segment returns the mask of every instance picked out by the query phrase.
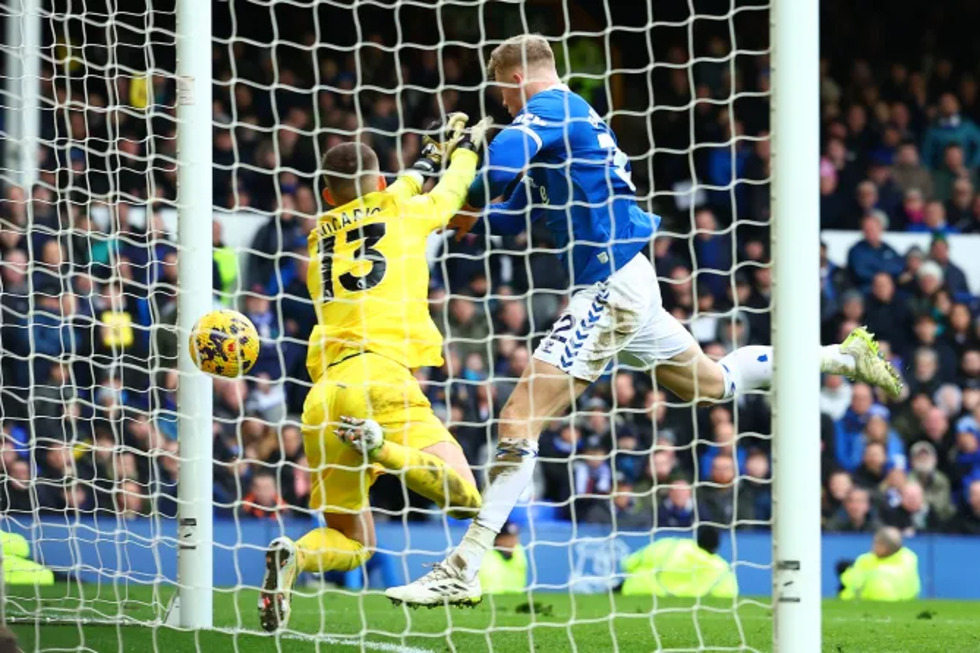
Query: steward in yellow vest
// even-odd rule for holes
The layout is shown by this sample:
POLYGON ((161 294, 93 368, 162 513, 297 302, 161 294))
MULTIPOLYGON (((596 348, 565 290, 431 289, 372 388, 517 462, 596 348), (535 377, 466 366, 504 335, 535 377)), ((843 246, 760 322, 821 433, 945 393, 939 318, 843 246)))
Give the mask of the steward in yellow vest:
POLYGON ((519 526, 512 522, 507 522, 495 539, 494 548, 489 551, 483 561, 479 574, 483 594, 521 593, 525 590, 527 582, 527 559, 525 551, 519 540, 519 526))
POLYGON ((727 598, 736 596, 738 591, 736 578, 728 563, 716 553, 719 543, 719 534, 716 528, 703 526, 698 529, 696 540, 685 538, 663 538, 634 553, 623 561, 623 569, 628 575, 622 586, 622 594, 627 595, 646 595, 688 597, 702 597, 709 596, 727 598))
POLYGON ((839 597, 846 600, 895 601, 911 600, 917 597, 921 587, 916 554, 903 546, 901 533, 894 527, 886 527, 878 530, 875 535, 871 552, 859 556, 855 562, 843 571, 840 578, 842 586, 839 597))

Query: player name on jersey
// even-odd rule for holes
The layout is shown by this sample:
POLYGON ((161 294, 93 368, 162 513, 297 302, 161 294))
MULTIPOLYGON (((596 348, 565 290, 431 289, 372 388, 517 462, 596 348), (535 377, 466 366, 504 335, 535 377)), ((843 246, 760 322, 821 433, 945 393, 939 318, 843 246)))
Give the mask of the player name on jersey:
POLYGON ((322 217, 321 222, 317 229, 319 236, 330 236, 358 221, 376 214, 382 210, 378 207, 372 207, 370 208, 355 208, 349 211, 344 211, 339 214, 328 214, 322 217))

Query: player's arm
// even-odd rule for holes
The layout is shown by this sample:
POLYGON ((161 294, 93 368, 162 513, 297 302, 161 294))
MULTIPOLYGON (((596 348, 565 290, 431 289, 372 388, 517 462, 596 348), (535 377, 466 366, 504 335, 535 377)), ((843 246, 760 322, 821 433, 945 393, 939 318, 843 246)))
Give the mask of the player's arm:
POLYGON ((532 197, 529 177, 524 175, 505 201, 489 204, 483 214, 482 219, 474 215, 471 221, 462 219, 453 221, 460 229, 461 235, 470 232, 478 234, 488 231, 494 235, 514 235, 526 230, 530 223, 541 217, 544 212, 542 206, 533 206, 528 216, 528 207, 531 206, 532 197), (460 224, 465 221, 471 224, 460 224))
MULTIPOLYGON (((504 193, 509 185, 527 168, 533 158, 542 150, 564 138, 565 130, 562 120, 553 115, 555 108, 532 100, 523 114, 497 135, 489 146, 485 158, 485 164, 469 192, 467 202, 471 207, 482 208, 504 193)), ((561 106, 558 110, 561 114, 565 110, 561 106)))
POLYGON ((421 209, 427 219, 425 224, 429 230, 444 228, 463 205, 469 188, 475 178, 478 159, 478 153, 484 142, 486 133, 493 121, 487 118, 474 125, 466 134, 460 134, 449 146, 450 164, 439 183, 429 193, 415 197, 410 200, 411 205, 421 209))

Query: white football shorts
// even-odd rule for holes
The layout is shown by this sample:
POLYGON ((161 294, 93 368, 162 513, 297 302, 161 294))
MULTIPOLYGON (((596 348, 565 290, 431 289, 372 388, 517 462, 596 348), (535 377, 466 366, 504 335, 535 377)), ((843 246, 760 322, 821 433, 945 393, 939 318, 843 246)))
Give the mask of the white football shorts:
POLYGON ((601 376, 612 359, 618 353, 623 362, 646 368, 652 367, 656 362, 671 359, 695 344, 695 340, 683 325, 663 308, 659 283, 652 262, 641 252, 606 280, 580 290, 573 295, 566 310, 555 321, 549 334, 534 351, 534 358, 555 366, 576 378, 593 382, 601 376))

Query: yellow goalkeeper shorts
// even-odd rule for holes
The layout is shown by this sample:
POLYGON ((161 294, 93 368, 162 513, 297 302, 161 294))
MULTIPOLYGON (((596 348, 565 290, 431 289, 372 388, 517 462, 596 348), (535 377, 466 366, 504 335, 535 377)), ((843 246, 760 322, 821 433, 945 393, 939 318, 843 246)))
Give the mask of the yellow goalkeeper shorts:
POLYGON ((359 512, 368 506, 368 490, 385 468, 368 461, 363 454, 342 441, 334 433, 342 416, 374 419, 384 428, 386 439, 419 450, 441 442, 458 444, 432 410, 431 406, 410 370, 387 358, 367 351, 339 361, 328 367, 312 388, 306 399, 302 416, 304 444, 311 475, 310 509, 328 512, 359 512))

